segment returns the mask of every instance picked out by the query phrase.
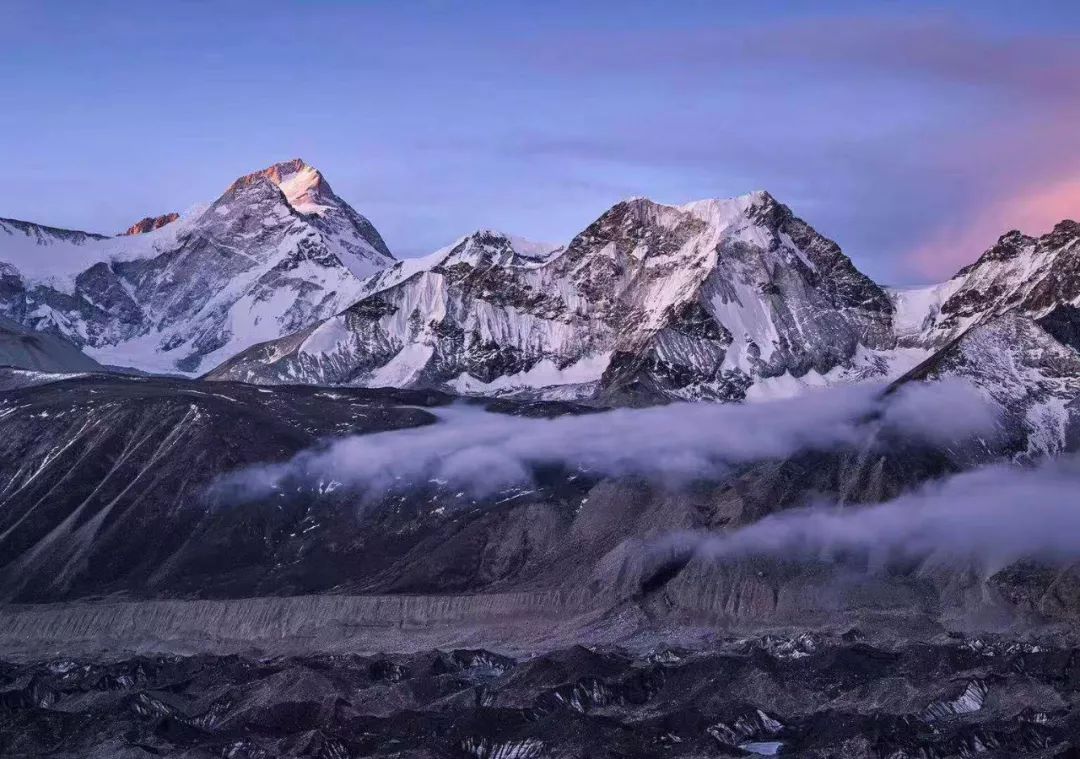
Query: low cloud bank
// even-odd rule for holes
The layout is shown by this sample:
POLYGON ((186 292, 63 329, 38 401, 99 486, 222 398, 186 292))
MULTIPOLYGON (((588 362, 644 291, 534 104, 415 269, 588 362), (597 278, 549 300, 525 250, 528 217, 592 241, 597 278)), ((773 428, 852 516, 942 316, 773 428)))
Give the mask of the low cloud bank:
POLYGON ((536 469, 554 466, 606 476, 634 474, 670 483, 721 476, 731 465, 860 443, 879 431, 928 445, 947 446, 996 435, 997 411, 973 386, 956 380, 907 386, 887 395, 879 388, 861 386, 816 392, 786 401, 742 405, 680 404, 644 409, 624 409, 580 416, 537 419, 489 413, 474 407, 460 406, 437 411, 440 421, 434 426, 351 437, 302 453, 285 463, 247 469, 231 475, 222 482, 233 498, 257 498, 295 484, 333 484, 362 489, 371 497, 437 483, 481 497, 515 485, 529 484, 536 469))
POLYGON ((695 557, 718 560, 763 556, 794 560, 819 560, 829 562, 856 562, 874 570, 896 567, 963 565, 991 573, 1022 558, 1064 563, 1080 557, 1080 462, 1069 460, 1048 462, 1033 468, 999 465, 957 475, 883 504, 857 507, 822 506, 779 513, 724 535, 686 532, 665 535, 650 545, 655 561, 686 560, 695 557))

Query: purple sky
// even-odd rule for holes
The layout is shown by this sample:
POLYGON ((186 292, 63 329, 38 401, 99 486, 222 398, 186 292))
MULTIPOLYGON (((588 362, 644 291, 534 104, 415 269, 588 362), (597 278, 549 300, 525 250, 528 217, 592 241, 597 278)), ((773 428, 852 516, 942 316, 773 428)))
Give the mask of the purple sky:
POLYGON ((1080 210, 1080 2, 935 3, 799 2, 543 2, 69 3, 5 1, 0 8, 0 157, 0 215, 110 233, 139 218, 212 200, 238 175, 299 155, 320 168, 338 193, 373 220, 398 256, 425 254, 475 227, 493 227, 541 240, 565 241, 618 199, 638 194, 673 203, 767 189, 843 247, 868 274, 888 283, 920 282, 948 276, 1012 227, 1038 233, 1080 210))

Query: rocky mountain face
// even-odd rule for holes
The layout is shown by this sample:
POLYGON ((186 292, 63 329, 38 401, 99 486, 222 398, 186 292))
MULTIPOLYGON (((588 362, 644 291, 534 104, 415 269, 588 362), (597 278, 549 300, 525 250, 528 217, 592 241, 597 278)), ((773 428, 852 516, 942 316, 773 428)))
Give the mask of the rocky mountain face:
POLYGON ((145 217, 131 226, 120 234, 125 235, 133 235, 142 234, 153 231, 177 220, 181 217, 175 211, 170 213, 154 217, 145 217))
MULTIPOLYGON (((839 249, 766 192, 671 207, 640 198, 618 203, 564 246, 541 246, 488 229, 476 232, 425 258, 394 261, 375 228, 335 194, 319 171, 297 159, 239 178, 211 207, 175 220, 172 214, 144 219, 116 239, 0 219, 0 313, 25 326, 64 337, 102 363, 265 384, 293 383, 431 388, 458 394, 572 400, 598 405, 643 405, 675 399, 732 401, 794 395, 808 388, 875 379, 886 382, 930 366, 977 380, 1034 433, 1075 396, 1068 371, 1038 367, 1040 393, 1005 393, 1007 378, 972 359, 944 361, 985 333, 1018 328, 1016 319, 1032 321, 1022 344, 1001 342, 1003 349, 1023 352, 1008 366, 1020 368, 1048 350, 1067 358, 1078 346, 1078 224, 1067 220, 1039 239, 1013 231, 948 282, 925 288, 886 290, 862 275, 839 249)), ((1061 429, 1043 432, 1044 446, 1064 446, 1061 429)))
POLYGON ((728 200, 709 200, 674 208, 638 198, 615 205, 564 247, 539 253, 500 233, 480 231, 425 259, 401 262, 366 281, 362 298, 341 314, 288 337, 249 349, 212 372, 210 377, 268 383, 299 382, 334 384, 437 386, 464 393, 530 395, 636 403, 668 398, 731 400, 767 395, 793 383, 801 386, 885 373, 893 359, 892 304, 886 292, 860 273, 841 251, 765 192, 728 200))
POLYGON ((1007 313, 1014 313, 1040 321, 1057 339, 1072 340, 1068 327, 1080 293, 1080 224, 1066 219, 1048 233, 1036 239, 1015 231, 1005 234, 974 263, 962 269, 948 282, 926 288, 904 291, 897 294, 901 341, 907 344, 941 345, 962 334, 969 328, 1007 313))
MULTIPOLYGON (((591 609, 600 612, 631 602, 663 617, 676 612, 700 619, 718 615, 752 624, 858 620, 859 600, 825 590, 834 579, 824 565, 804 573, 782 562, 677 562, 640 548, 649 539, 670 530, 724 531, 821 499, 858 504, 891 499, 921 484, 1008 455, 1010 448, 934 446, 881 438, 880 423, 869 419, 865 430, 845 444, 725 467, 687 487, 669 487, 652 479, 554 467, 537 469, 533 484, 511 483, 488 494, 474 494, 436 477, 420 479, 404 491, 344 483, 331 474, 287 480, 263 492, 252 483, 226 487, 222 477, 241 469, 288 460, 330 438, 427 427, 454 397, 430 391, 273 387, 154 378, 93 375, 70 380, 29 385, 0 394, 0 602, 40 603, 119 594, 126 598, 243 598, 325 592, 424 596, 416 614, 439 613, 439 599, 456 594, 512 593, 487 611, 507 613, 529 603, 559 614, 591 609), (132 541, 131 534, 151 528, 155 539, 132 541), (826 612, 813 607, 831 598, 826 612)), ((879 578, 879 609, 936 621, 944 609, 984 604, 979 593, 957 600, 955 588, 923 575, 916 564, 879 578)), ((583 411, 564 403, 484 402, 501 414, 549 416, 583 411)), ((1044 616, 1071 619, 1080 609, 1050 598, 1044 616)), ((977 589, 986 578, 966 578, 977 589)))
POLYGON ((144 220, 116 238, 42 227, 24 222, 0 220, 0 313, 27 326, 64 337, 101 362, 160 372, 198 373, 256 342, 289 334, 341 311, 360 295, 360 279, 394 260, 372 224, 335 195, 320 173, 298 159, 240 178, 209 207, 172 222, 168 216, 144 220))
POLYGON ((898 344, 932 349, 927 359, 902 379, 935 379, 958 376, 974 382, 1001 405, 1010 428, 1024 431, 1031 457, 1075 449, 1080 407, 1080 312, 1076 304, 1080 297, 1080 224, 1064 220, 1049 233, 1035 239, 1014 231, 1002 236, 997 244, 947 282, 932 287, 895 292, 898 344))
MULTIPOLYGON (((231 498, 209 486, 222 474, 291 457, 334 435, 425 432, 453 397, 431 391, 281 386, 95 375, 10 389, 0 397, 0 754, 66 753, 73 756, 250 756, 581 757, 614 750, 625 757, 786 755, 803 757, 970 756, 1066 759, 1078 733, 1074 702, 1080 687, 1077 567, 1016 564, 985 574, 947 571, 935 561, 907 562, 874 571, 838 555, 833 562, 697 556, 674 563, 641 549, 657 533, 680 528, 724 532, 825 495, 850 503, 884 499, 971 464, 954 447, 930 451, 902 441, 881 445, 873 418, 862 441, 749 464, 676 489, 636 477, 556 470, 538 473, 536 483, 477 498, 434 480, 370 499, 332 479, 277 489, 253 500, 231 498)), ((585 411, 565 403, 484 402, 498 413, 545 416, 585 411)))
MULTIPOLYGON (((217 519, 229 516, 208 508, 205 490, 218 475, 231 469, 289 457, 324 437, 415 426, 435 421, 417 406, 446 403, 447 397, 412 391, 378 394, 363 389, 330 394, 314 388, 298 388, 267 394, 254 387, 222 384, 214 388, 184 380, 93 375, 63 382, 29 385, 0 395, 3 438, 0 449, 0 541, 5 548, 0 564, 0 583, 7 597, 66 595, 68 588, 114 580, 157 583, 152 574, 171 586, 169 565, 182 566, 181 575, 205 562, 218 563, 213 555, 232 541, 230 527, 215 548, 196 535, 213 533, 217 519), (138 525, 152 525, 154 540, 130 540, 138 525)), ((233 556, 247 566, 244 548, 233 556)), ((229 570, 223 570, 219 578, 228 585, 229 570)))

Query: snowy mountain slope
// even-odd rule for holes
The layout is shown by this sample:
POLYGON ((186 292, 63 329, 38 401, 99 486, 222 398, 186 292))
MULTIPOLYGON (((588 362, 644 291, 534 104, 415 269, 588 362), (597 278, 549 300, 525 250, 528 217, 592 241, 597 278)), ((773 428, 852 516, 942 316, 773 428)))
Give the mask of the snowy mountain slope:
POLYGON ((61 335, 103 363, 256 382, 433 387, 467 394, 508 395, 630 404, 676 399, 742 400, 794 395, 813 387, 900 376, 972 330, 1012 313, 1034 321, 1037 333, 1068 350, 1080 345, 1080 225, 1066 220, 1038 239, 1013 231, 945 284, 888 292, 860 273, 838 247, 765 192, 670 207, 639 197, 615 205, 564 246, 537 244, 491 230, 479 230, 424 258, 395 261, 370 222, 341 200, 318 171, 297 158, 239 178, 213 204, 184 214, 147 217, 116 238, 0 219, 0 313, 31 328, 61 335))
POLYGON ((974 263, 962 269, 947 282, 925 288, 891 291, 897 313, 897 331, 902 343, 915 345, 940 346, 977 324, 1004 313, 1017 312, 1039 319, 1050 317, 1053 312, 1074 307, 1080 299, 1080 223, 1066 219, 1055 226, 1051 232, 1036 238, 1012 230, 1004 235, 974 263))
POLYGON ((547 397, 597 397, 628 403, 666 398, 741 399, 760 380, 798 381, 808 376, 884 374, 893 359, 892 304, 886 293, 858 271, 841 251, 765 192, 671 207, 638 198, 615 205, 563 248, 524 255, 507 235, 481 230, 424 259, 402 261, 366 281, 363 298, 341 314, 294 335, 247 350, 211 373, 210 377, 250 381, 442 386, 468 393, 538 392, 547 397))
POLYGON ((1036 238, 1013 231, 1005 235, 975 262, 944 283, 926 288, 890 292, 896 311, 896 330, 899 344, 934 348, 932 356, 899 381, 963 377, 978 386, 1002 408, 1005 430, 1022 442, 1022 456, 1039 456, 1074 449, 1080 440, 1080 287, 1080 224, 1066 219, 1049 233, 1036 238))
POLYGON ((109 237, 81 231, 61 229, 17 220, 0 218, 0 264, 8 274, 13 270, 39 278, 60 275, 83 268, 99 260, 102 248, 108 245, 109 237))
POLYGON ((290 333, 338 312, 360 297, 360 279, 394 260, 372 224, 335 195, 320 173, 298 159, 241 177, 210 206, 168 223, 136 224, 150 229, 113 238, 51 229, 23 222, 0 222, 0 312, 25 325, 63 336, 100 361, 154 371, 196 373, 255 343, 290 333))
POLYGON ((1021 443, 1017 447, 1022 457, 1038 457, 1075 449, 1080 441, 1080 355, 1074 346, 1062 341, 1047 324, 1015 310, 976 324, 898 381, 927 381, 958 377, 971 381, 1001 408, 1002 431, 1021 443))
POLYGON ((371 222, 358 213, 334 193, 321 173, 300 159, 294 159, 238 179, 230 189, 231 191, 267 180, 281 191, 289 206, 309 224, 319 232, 329 251, 358 278, 363 278, 393 261, 393 256, 371 222))

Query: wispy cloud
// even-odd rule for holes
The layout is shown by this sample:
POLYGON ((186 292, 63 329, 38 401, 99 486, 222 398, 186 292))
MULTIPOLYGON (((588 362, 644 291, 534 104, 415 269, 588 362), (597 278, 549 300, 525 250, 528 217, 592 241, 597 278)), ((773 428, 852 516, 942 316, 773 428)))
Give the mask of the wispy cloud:
POLYGON ((981 251, 1005 232, 1017 229, 1034 236, 1047 232, 1060 220, 1080 218, 1080 168, 1074 173, 1070 172, 1068 178, 1057 180, 1046 179, 1016 190, 1015 194, 990 201, 988 207, 973 211, 969 217, 952 223, 940 225, 929 238, 910 251, 907 258, 915 270, 931 277, 946 277, 971 260, 975 251, 981 251))
POLYGON ((510 487, 532 483, 535 471, 553 466, 600 476, 643 476, 667 484, 722 477, 731 466, 752 461, 786 457, 803 450, 828 449, 870 441, 877 430, 930 446, 945 447, 974 438, 992 438, 996 431, 996 408, 970 385, 957 381, 911 385, 898 392, 883 396, 879 387, 855 387, 817 392, 793 400, 754 404, 680 404, 644 409, 623 409, 585 415, 537 419, 490 413, 468 406, 437 411, 441 422, 431 427, 350 437, 301 454, 284 463, 243 470, 220 482, 227 499, 260 498, 289 488, 335 483, 356 489, 369 501, 377 501, 388 494, 424 490, 431 481, 481 497, 510 487))
POLYGON ((1080 510, 1076 509, 1075 494, 1080 486, 1080 468, 1075 461, 1056 461, 1031 469, 1002 465, 957 475, 883 504, 842 507, 823 505, 777 513, 743 528, 722 535, 690 532, 667 533, 654 539, 646 549, 654 562, 701 560, 722 561, 757 556, 802 561, 846 562, 877 570, 964 566, 990 574, 1018 560, 1069 562, 1080 558, 1080 510))

